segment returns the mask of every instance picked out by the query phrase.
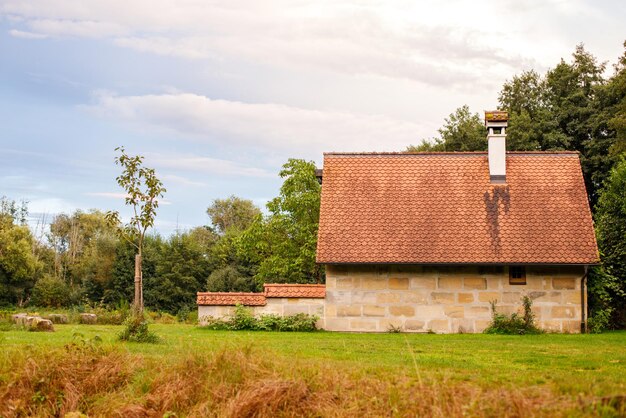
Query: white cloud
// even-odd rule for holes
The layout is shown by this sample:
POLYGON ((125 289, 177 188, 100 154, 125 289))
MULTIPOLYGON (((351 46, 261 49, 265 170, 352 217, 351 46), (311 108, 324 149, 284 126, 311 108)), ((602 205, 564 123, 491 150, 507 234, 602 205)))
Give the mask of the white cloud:
MULTIPOLYGON (((130 196, 124 193, 114 192, 89 192, 84 194, 86 196, 95 197, 99 197, 120 200, 125 199, 130 196)), ((159 204, 164 205, 169 205, 172 203, 166 199, 158 199, 159 204)))
POLYGON ((19 38, 28 39, 43 39, 48 38, 48 35, 44 34, 25 31, 13 29, 12 29, 7 32, 11 35, 11 36, 19 38))
POLYGON ((170 174, 160 174, 159 177, 165 184, 166 186, 171 183, 184 186, 193 187, 205 187, 208 185, 203 182, 193 180, 182 176, 170 174))
MULTIPOLYGON (((333 150, 350 151, 398 151, 426 136, 428 130, 416 123, 378 115, 355 114, 343 112, 312 110, 271 103, 262 104, 210 99, 204 95, 176 94, 133 96, 117 96, 102 94, 97 97, 97 103, 87 108, 101 116, 129 122, 145 127, 173 132, 218 146, 233 148, 243 147, 290 155, 309 155, 333 150)), ((237 172, 244 175, 260 175, 255 171, 232 166, 222 160, 199 158, 189 158, 175 168, 193 167, 207 169, 215 166, 214 172, 231 173, 237 172)))
MULTIPOLYGON (((164 168, 199 173, 212 174, 220 176, 268 177, 275 175, 263 169, 248 166, 232 161, 208 157, 184 155, 169 155, 149 154, 146 156, 149 163, 157 168, 164 168)), ((185 180, 190 185, 205 185, 205 183, 185 180)), ((179 180, 183 177, 175 176, 169 176, 170 179, 175 178, 179 180)))
MULTIPOLYGON (((293 2, 281 0, 258 2, 249 0, 231 1, 227 5, 200 1, 139 0, 130 2, 103 0, 90 2, 88 7, 79 0, 52 1, 48 0, 8 1, 0 7, 0 13, 22 18, 24 22, 15 22, 21 32, 47 36, 72 36, 109 39, 118 46, 156 54, 195 59, 209 58, 219 62, 225 59, 238 59, 270 66, 405 79, 441 86, 473 86, 516 69, 533 64, 535 44, 515 35, 515 30, 522 31, 527 23, 513 20, 508 24, 496 2, 488 0, 475 4, 427 1, 414 4, 406 1, 374 2, 343 1, 293 2)), ((549 6, 554 13, 567 14, 569 9, 557 4, 549 6)))

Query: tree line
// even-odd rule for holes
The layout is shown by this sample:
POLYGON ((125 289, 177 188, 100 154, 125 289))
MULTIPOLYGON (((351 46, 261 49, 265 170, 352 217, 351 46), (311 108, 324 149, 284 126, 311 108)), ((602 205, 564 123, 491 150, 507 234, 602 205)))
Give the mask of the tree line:
MULTIPOLYGON (((595 223, 602 264, 592 270, 588 281, 592 322, 598 327, 626 328, 626 52, 619 57, 610 76, 606 76, 606 63, 601 62, 581 45, 577 46, 570 61, 562 60, 553 68, 542 74, 532 70, 522 72, 504 83, 498 97, 499 109, 509 111, 509 122, 507 130, 507 149, 515 151, 535 151, 566 150, 579 152, 587 192, 595 223)), ((468 106, 464 104, 446 118, 443 127, 439 129, 439 136, 408 147, 408 152, 431 151, 486 151, 485 128, 480 114, 471 112, 468 106)))
MULTIPOLYGON (((145 307, 174 314, 184 309, 195 309, 195 296, 197 291, 260 291, 265 281, 315 283, 323 281, 322 272, 315 263, 315 251, 319 213, 320 186, 315 175, 315 163, 291 158, 279 173, 284 182, 277 197, 268 203, 266 215, 249 200, 233 196, 212 201, 206 210, 211 223, 165 237, 158 234, 145 235, 142 254, 144 299, 145 307)), ((45 234, 37 237, 27 225, 28 204, 1 197, 0 202, 0 306, 43 306, 60 307, 84 304, 115 307, 133 302, 136 247, 132 242, 120 237, 118 226, 99 210, 56 215, 45 234)))

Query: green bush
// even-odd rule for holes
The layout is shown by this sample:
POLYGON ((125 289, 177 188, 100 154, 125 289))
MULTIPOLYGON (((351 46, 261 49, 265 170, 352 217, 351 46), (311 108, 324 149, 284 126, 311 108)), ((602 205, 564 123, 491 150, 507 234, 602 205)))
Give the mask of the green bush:
POLYGON ((498 313, 496 309, 496 302, 491 302, 492 314, 492 320, 488 328, 484 330, 484 333, 491 334, 521 335, 528 334, 538 334, 544 332, 535 325, 535 316, 532 310, 532 300, 527 296, 523 296, 522 301, 524 312, 523 316, 521 316, 516 313, 509 315, 498 313))
POLYGON ((126 319, 123 324, 124 328, 119 335, 119 340, 124 341, 143 343, 156 343, 160 342, 160 338, 154 333, 149 330, 148 326, 148 322, 144 314, 132 313, 126 319))
POLYGON ((66 306, 71 302, 72 291, 65 281, 50 275, 47 275, 38 280, 33 289, 32 294, 31 304, 36 306, 47 307, 57 307, 55 308, 66 306))
POLYGON ((274 314, 265 314, 255 317, 250 309, 242 305, 236 305, 234 312, 229 318, 204 318, 206 322, 203 328, 215 330, 240 330, 263 331, 300 332, 311 332, 316 330, 316 323, 320 317, 301 313, 287 316, 281 316, 274 314))

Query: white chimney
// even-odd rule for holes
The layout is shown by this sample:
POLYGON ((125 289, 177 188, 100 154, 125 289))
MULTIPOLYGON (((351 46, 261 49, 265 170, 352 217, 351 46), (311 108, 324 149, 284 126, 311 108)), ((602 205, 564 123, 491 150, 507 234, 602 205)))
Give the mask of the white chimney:
POLYGON ((503 111, 485 111, 485 124, 488 131, 487 135, 488 145, 488 156, 490 179, 492 183, 506 183, 506 132, 508 117, 508 113, 503 111))

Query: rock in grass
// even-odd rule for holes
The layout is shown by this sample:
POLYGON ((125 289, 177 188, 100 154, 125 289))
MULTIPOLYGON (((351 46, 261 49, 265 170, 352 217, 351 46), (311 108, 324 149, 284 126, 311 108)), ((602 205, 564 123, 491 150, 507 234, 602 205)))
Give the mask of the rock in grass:
POLYGON ((80 316, 80 322, 83 324, 96 324, 97 322, 97 315, 92 313, 81 313, 80 316))
POLYGON ((46 316, 46 319, 48 319, 53 322, 51 323, 58 324, 65 324, 69 323, 67 315, 61 314, 50 314, 46 316))
POLYGON ((22 325, 23 321, 23 317, 24 318, 28 316, 27 313, 19 313, 11 316, 11 319, 12 323, 19 325, 22 325))
POLYGON ((50 332, 54 332, 54 329, 52 321, 38 317, 33 317, 29 325, 29 330, 32 331, 50 332))

